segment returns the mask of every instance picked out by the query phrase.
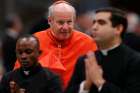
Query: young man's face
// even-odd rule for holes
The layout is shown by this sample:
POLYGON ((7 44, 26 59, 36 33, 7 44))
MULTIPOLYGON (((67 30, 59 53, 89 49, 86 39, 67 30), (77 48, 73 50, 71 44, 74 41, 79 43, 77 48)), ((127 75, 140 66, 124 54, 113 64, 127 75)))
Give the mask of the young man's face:
POLYGON ((60 11, 57 12, 58 11, 54 12, 53 17, 50 17, 49 19, 50 27, 52 28, 54 36, 59 40, 62 41, 60 40, 64 40, 69 39, 72 34, 72 30, 74 26, 74 13, 71 11, 62 12, 60 11))
POLYGON ((39 54, 39 50, 36 46, 36 42, 34 38, 24 38, 22 39, 18 42, 16 46, 16 50, 17 58, 20 63, 22 67, 26 68, 30 67, 35 64, 36 64, 36 63, 38 59, 39 54))
POLYGON ((111 14, 108 12, 100 12, 96 14, 95 17, 94 22, 93 20, 92 35, 93 37, 97 43, 98 44, 99 43, 103 43, 101 44, 106 43, 111 41, 115 38, 116 34, 116 30, 115 32, 116 28, 111 26, 113 25, 112 24, 110 18, 111 14))

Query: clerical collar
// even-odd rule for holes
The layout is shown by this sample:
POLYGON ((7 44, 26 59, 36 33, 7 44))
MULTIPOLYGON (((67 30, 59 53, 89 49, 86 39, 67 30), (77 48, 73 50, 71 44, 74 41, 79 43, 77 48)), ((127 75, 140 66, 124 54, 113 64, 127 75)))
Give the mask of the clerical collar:
POLYGON ((26 76, 28 76, 30 72, 31 71, 23 71, 26 76))
POLYGON ((109 48, 101 50, 102 54, 105 56, 109 55, 108 54, 108 51, 112 50, 119 46, 121 44, 117 44, 109 48))
POLYGON ((39 72, 41 68, 42 68, 40 64, 38 63, 32 66, 27 69, 28 68, 24 69, 26 68, 21 68, 20 70, 23 75, 26 76, 30 76, 38 72, 38 70, 39 72))

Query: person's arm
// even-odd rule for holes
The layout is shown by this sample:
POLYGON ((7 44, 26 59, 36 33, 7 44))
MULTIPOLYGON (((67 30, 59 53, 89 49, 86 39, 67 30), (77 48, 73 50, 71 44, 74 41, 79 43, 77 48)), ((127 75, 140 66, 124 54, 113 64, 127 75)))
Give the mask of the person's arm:
POLYGON ((100 67, 97 63, 96 59, 94 55, 94 53, 90 53, 87 55, 87 59, 85 61, 86 70, 87 74, 85 75, 89 76, 89 77, 94 85, 98 88, 98 92, 101 93, 140 93, 140 72, 139 74, 140 68, 140 57, 131 56, 133 57, 128 58, 125 60, 127 64, 124 65, 128 68, 125 68, 125 72, 122 74, 126 74, 122 77, 121 75, 121 78, 123 78, 123 81, 120 81, 121 85, 118 85, 110 81, 106 80, 106 78, 103 78, 103 72, 102 67, 100 67))
POLYGON ((122 84, 123 88, 119 86, 118 85, 113 83, 113 82, 106 81, 101 90, 100 93, 140 93, 140 60, 137 60, 137 59, 133 61, 131 59, 130 62, 131 60, 130 64, 127 64, 127 67, 128 65, 126 72, 124 73, 126 73, 124 77, 121 78, 124 78, 124 81, 119 81, 123 83, 122 84))

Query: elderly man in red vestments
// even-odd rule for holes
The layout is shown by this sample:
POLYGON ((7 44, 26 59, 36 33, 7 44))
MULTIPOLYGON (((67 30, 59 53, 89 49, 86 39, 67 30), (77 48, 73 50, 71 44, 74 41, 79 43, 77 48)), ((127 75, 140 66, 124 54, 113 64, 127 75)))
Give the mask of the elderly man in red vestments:
MULTIPOLYGON (((42 66, 43 66, 47 67, 54 72, 59 75, 62 81, 63 86, 64 90, 66 88, 69 81, 73 72, 76 61, 79 57, 79 56, 83 55, 89 51, 89 50, 93 50, 93 51, 97 50, 97 47, 95 42, 92 38, 85 34, 79 31, 76 31, 74 28, 74 22, 76 17, 76 13, 74 7, 69 4, 68 2, 64 1, 57 1, 49 7, 48 18, 48 22, 50 26, 50 28, 44 31, 38 32, 34 34, 38 39, 39 39, 42 53, 39 59, 42 66)), ((17 67, 19 66, 17 63, 15 67, 17 67)))

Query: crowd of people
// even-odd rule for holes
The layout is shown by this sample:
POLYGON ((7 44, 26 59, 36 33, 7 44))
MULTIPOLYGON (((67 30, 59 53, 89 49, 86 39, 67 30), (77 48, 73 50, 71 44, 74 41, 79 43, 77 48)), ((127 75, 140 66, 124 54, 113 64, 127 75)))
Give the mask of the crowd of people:
MULTIPOLYGON (((1 77, 0 86, 0 93, 64 93, 140 93, 140 54, 128 46, 122 41, 125 36, 128 25, 127 14, 125 11, 116 8, 110 7, 105 7, 97 10, 91 13, 90 17, 85 17, 84 21, 90 21, 88 25, 85 22, 86 31, 80 31, 75 28, 77 25, 75 21, 77 20, 76 15, 76 11, 74 7, 68 2, 63 0, 58 0, 51 5, 48 9, 48 16, 47 21, 49 26, 44 30, 35 32, 34 34, 22 35, 22 27, 23 29, 22 21, 17 16, 13 16, 8 19, 6 33, 2 41, 1 47, 0 56, 4 55, 2 62, 0 64, 3 68, 3 73, 0 72, 1 77), (8 46, 12 44, 12 47, 8 46)), ((79 18, 78 20, 80 21, 82 22, 79 18)))

